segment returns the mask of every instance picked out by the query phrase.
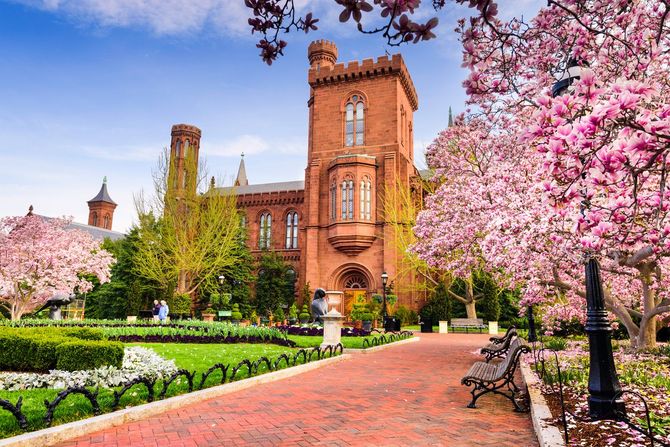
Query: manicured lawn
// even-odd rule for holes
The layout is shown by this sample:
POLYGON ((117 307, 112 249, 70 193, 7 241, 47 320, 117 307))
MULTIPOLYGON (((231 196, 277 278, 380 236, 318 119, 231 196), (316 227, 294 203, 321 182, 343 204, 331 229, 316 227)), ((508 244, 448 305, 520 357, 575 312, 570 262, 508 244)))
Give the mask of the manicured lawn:
MULTIPOLYGON (((290 356, 296 349, 269 344, 160 344, 140 343, 127 346, 142 346, 152 349, 166 359, 173 359, 178 367, 196 372, 194 386, 200 385, 201 373, 216 363, 229 364, 231 369, 244 359, 255 360, 265 355, 272 361, 284 352, 290 356)), ((53 401, 60 390, 42 389, 21 391, 0 391, 0 399, 10 400, 14 405, 20 396, 23 396, 23 411, 29 421, 29 431, 44 428, 43 421, 46 410, 44 404, 45 400, 53 401)), ((56 410, 53 425, 79 420, 92 414, 91 406, 87 399, 80 395, 70 395, 56 410)), ((137 405, 147 401, 147 389, 142 385, 138 385, 126 393, 121 400, 120 408, 137 405)), ((0 410, 0 439, 21 433, 15 420, 8 411, 0 410)), ((112 389, 101 388, 97 397, 103 413, 111 411, 114 398, 112 389)), ((186 392, 188 388, 187 382, 183 377, 179 383, 173 382, 167 393, 167 397, 186 392)), ((222 374, 218 369, 210 375, 205 386, 219 385, 222 374)), ((243 366, 235 380, 247 378, 247 369, 243 366)), ((156 397, 163 388, 163 382, 157 382, 154 388, 156 397)), ((265 372, 266 367, 263 363, 259 368, 260 372, 265 372)))

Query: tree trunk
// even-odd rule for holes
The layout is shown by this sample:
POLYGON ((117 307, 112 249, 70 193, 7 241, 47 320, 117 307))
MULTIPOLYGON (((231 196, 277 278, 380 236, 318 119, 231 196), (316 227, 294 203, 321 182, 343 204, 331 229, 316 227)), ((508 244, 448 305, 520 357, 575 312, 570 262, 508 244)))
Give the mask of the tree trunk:
POLYGON ((640 328, 636 346, 637 350, 642 350, 656 347, 656 316, 646 316, 656 308, 655 292, 649 287, 652 281, 651 276, 652 269, 648 264, 644 264, 638 268, 642 285, 644 313, 640 323, 640 328))
POLYGON ((475 301, 473 289, 473 284, 472 277, 465 281, 466 287, 466 301, 465 303, 467 318, 472 319, 476 319, 477 317, 475 305, 475 301))
POLYGON ((181 272, 180 270, 178 277, 178 281, 176 291, 177 294, 183 294, 188 293, 188 286, 187 275, 186 271, 182 270, 181 272))

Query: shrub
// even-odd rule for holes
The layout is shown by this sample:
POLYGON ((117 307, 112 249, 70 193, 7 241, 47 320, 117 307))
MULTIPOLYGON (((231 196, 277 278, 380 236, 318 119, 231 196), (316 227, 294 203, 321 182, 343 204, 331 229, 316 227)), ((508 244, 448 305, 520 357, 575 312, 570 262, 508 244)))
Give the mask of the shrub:
POLYGON ((186 294, 175 294, 172 298, 168 304, 171 314, 176 314, 183 315, 191 313, 191 307, 192 301, 190 295, 186 294))
POLYGON ((361 315, 361 320, 364 321, 372 321, 374 317, 372 313, 370 312, 366 312, 361 315))
POLYGON ((275 323, 276 322, 283 322, 285 318, 285 315, 283 310, 280 306, 280 308, 277 308, 273 314, 275 323))
POLYGON ((547 340, 544 343, 546 347, 552 350, 557 351, 561 351, 566 349, 567 347, 567 340, 561 337, 552 337, 547 340))
POLYGON ((124 351, 122 344, 118 342, 84 341, 63 342, 56 347, 57 369, 66 371, 87 370, 94 369, 103 366, 112 366, 120 368, 122 364, 124 351))
POLYGON ((350 316, 351 320, 354 321, 360 321, 362 320, 362 316, 365 312, 366 314, 366 309, 365 304, 361 303, 355 303, 353 306, 350 316))
POLYGON ((299 315, 299 320, 303 323, 307 322, 311 319, 311 315, 307 304, 304 304, 301 311, 299 315))
POLYGON ((232 308, 231 317, 232 320, 236 320, 238 321, 242 319, 242 315, 239 309, 239 305, 238 303, 234 303, 232 308))
POLYGON ((298 311, 297 307, 295 303, 293 303, 289 309, 288 315, 289 319, 290 319, 294 320, 298 318, 298 311))
POLYGON ((402 325, 410 325, 416 323, 418 317, 416 312, 407 308, 407 307, 400 305, 396 311, 394 315, 401 320, 402 325))
POLYGON ((77 338, 82 340, 99 341, 105 339, 104 332, 100 329, 96 328, 80 327, 75 328, 65 328, 60 331, 64 336, 77 338))

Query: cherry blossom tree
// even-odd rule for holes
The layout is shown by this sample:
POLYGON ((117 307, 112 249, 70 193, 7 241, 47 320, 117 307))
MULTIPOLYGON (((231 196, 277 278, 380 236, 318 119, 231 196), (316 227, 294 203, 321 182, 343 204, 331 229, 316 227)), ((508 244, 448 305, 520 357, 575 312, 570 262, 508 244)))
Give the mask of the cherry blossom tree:
MULTIPOLYGON (((576 315, 582 296, 583 259, 594 256, 601 260, 605 274, 607 304, 627 328, 634 344, 641 348, 654 346, 659 315, 666 320, 670 308, 665 271, 668 260, 670 226, 667 221, 666 159, 670 134, 667 67, 670 50, 666 23, 670 10, 669 1, 606 1, 596 0, 563 2, 552 1, 529 23, 516 19, 505 22, 487 15, 461 21, 459 30, 464 49, 464 65, 471 70, 465 84, 471 104, 488 126, 489 150, 499 159, 494 170, 489 169, 485 186, 490 204, 480 200, 481 192, 472 184, 470 190, 478 200, 475 222, 481 233, 478 245, 489 263, 504 268, 516 280, 524 282, 527 302, 559 299, 566 315, 576 315), (576 75, 575 62, 582 67, 581 78, 566 90, 570 82, 566 75, 576 75), (551 87, 562 78, 561 94, 552 98, 551 87), (521 155, 510 165, 507 160, 514 151, 521 155)), ((459 196, 442 190, 442 198, 433 202, 446 206, 459 196)), ((434 151, 446 165, 450 158, 434 151)), ((463 226, 461 221, 451 227, 459 232, 463 226)), ((444 256, 428 251, 425 256, 444 256)), ((422 227, 437 223, 429 220, 422 227)))
POLYGON ((106 251, 100 248, 100 243, 96 241, 88 234, 79 230, 67 229, 69 221, 64 219, 50 219, 30 214, 22 217, 7 217, 0 219, 0 306, 8 310, 12 320, 18 320, 23 315, 39 308, 50 298, 58 294, 68 295, 74 292, 83 293, 91 290, 93 285, 85 279, 84 274, 93 274, 103 283, 109 281, 110 267, 114 258, 106 251))

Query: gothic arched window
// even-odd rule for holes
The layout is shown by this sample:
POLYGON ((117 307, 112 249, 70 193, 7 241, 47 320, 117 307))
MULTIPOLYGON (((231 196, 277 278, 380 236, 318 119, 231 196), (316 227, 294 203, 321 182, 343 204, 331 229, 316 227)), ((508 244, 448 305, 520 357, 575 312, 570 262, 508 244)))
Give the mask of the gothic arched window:
POLYGON ((342 211, 341 215, 343 220, 349 219, 353 219, 354 203, 353 205, 354 197, 354 184, 353 180, 344 180, 341 187, 342 199, 342 211))
POLYGON ((331 212, 331 220, 335 220, 337 216, 337 208, 336 210, 337 202, 337 188, 335 183, 332 183, 330 191, 330 198, 331 204, 330 202, 331 212))
POLYGON ((294 211, 287 214, 286 221, 286 241, 285 248, 290 249, 294 249, 298 248, 298 213, 294 211))
POLYGON ((345 106, 345 146, 356 146, 364 144, 364 120, 365 108, 363 98, 358 95, 353 95, 345 106))
POLYGON ((178 139, 175 146, 175 155, 176 159, 182 158, 181 157, 181 152, 182 144, 180 139, 178 139))
POLYGON ((92 224, 93 226, 97 226, 98 224, 98 216, 97 212, 94 212, 93 215, 92 224))
POLYGON ((270 213, 262 213, 260 220, 259 249, 269 249, 271 241, 271 235, 272 217, 270 213))
POLYGON ((110 218, 108 214, 106 214, 103 219, 103 228, 107 229, 111 229, 110 222, 110 218))
POLYGON ((360 211, 359 215, 361 220, 371 220, 371 183, 370 179, 366 177, 360 182, 359 203, 359 207, 360 211))

